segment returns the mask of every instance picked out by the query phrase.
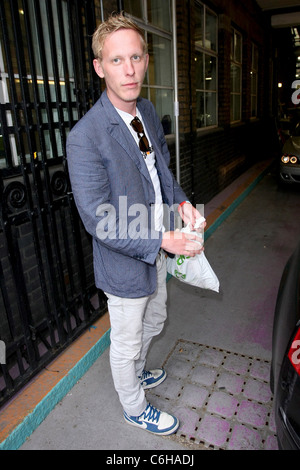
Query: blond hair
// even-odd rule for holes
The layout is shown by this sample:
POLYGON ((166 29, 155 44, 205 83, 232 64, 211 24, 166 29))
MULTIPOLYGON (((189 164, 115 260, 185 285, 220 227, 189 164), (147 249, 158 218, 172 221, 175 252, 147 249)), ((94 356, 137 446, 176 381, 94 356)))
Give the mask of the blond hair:
POLYGON ((95 31, 93 35, 92 42, 92 48, 95 58, 102 60, 102 51, 106 38, 111 34, 121 29, 130 29, 136 31, 140 36, 142 41, 143 51, 145 55, 147 52, 147 45, 145 39, 143 30, 135 23, 131 20, 129 18, 125 17, 123 13, 119 14, 113 13, 107 20, 99 25, 95 31))

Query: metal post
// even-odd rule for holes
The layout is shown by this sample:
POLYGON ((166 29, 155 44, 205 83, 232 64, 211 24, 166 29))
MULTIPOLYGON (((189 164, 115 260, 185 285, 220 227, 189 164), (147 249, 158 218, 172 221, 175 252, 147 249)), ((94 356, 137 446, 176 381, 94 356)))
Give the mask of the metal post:
POLYGON ((175 127, 175 139, 176 161, 176 178, 178 183, 180 184, 180 151, 179 128, 179 111, 178 88, 178 76, 177 53, 177 30, 176 7, 176 0, 172 0, 172 7, 173 41, 173 50, 174 72, 174 105, 175 127))

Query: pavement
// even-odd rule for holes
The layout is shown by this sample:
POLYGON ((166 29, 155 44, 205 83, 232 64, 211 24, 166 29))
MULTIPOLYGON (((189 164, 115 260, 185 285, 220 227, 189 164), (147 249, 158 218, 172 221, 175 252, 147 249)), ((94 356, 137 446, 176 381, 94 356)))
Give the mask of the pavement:
MULTIPOLYGON (((6 422, 2 427, 2 448, 26 450, 72 450, 137 451, 185 453, 200 450, 277 450, 276 431, 273 413, 273 399, 269 386, 273 317, 277 292, 283 268, 298 242, 300 235, 300 193, 298 188, 285 190, 278 187, 270 162, 263 162, 256 165, 205 206, 205 215, 208 222, 205 253, 220 281, 220 293, 190 286, 172 277, 168 282, 168 319, 162 334, 152 342, 147 365, 149 369, 163 366, 168 374, 167 380, 154 389, 147 391, 147 397, 152 404, 177 416, 180 420, 180 428, 172 436, 160 437, 140 430, 125 423, 119 401, 113 385, 109 363, 109 340, 84 371, 62 394, 59 390, 62 379, 40 400, 49 407, 35 425, 25 426, 42 406, 37 403, 9 428, 10 415, 17 414, 16 402, 24 403, 31 394, 29 386, 0 412, 0 424, 6 422)), ((60 362, 53 362, 46 373, 59 373, 60 362)), ((109 338, 109 323, 100 337, 109 338)), ((75 366, 68 370, 68 377, 75 371, 75 366)), ((91 337, 99 327, 86 335, 91 337)), ((40 384, 41 376, 34 381, 40 384)))

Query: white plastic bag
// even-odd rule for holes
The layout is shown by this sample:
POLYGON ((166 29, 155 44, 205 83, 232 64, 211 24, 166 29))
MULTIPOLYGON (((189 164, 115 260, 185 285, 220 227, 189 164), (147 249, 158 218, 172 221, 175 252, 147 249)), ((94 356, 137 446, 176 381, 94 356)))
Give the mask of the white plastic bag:
MULTIPOLYGON (((173 258, 167 257, 167 272, 181 281, 204 289, 207 289, 219 292, 219 281, 204 253, 204 252, 193 257, 189 257, 181 255, 175 255, 173 258)), ((201 238, 201 234, 197 232, 191 232, 189 224, 181 230, 181 232, 198 234, 201 238)))

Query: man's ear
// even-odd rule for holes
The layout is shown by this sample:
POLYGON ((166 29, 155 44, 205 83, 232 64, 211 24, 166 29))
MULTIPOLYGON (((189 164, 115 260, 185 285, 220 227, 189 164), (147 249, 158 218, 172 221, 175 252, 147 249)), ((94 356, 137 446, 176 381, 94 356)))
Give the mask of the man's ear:
POLYGON ((104 78, 104 73, 101 63, 99 59, 94 59, 93 62, 93 64, 95 71, 100 78, 104 78))

